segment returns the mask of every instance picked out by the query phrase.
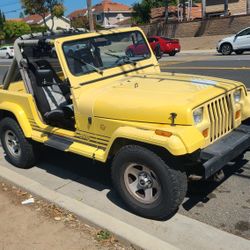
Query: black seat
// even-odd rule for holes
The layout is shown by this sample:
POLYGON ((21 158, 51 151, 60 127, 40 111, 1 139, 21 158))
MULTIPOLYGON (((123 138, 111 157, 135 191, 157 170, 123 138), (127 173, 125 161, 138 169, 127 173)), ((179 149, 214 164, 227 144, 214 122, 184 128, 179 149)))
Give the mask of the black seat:
POLYGON ((35 64, 38 65, 39 69, 50 69, 53 73, 53 77, 55 82, 57 83, 63 94, 66 98, 68 102, 71 102, 70 95, 71 95, 70 90, 70 86, 63 83, 63 82, 59 77, 54 69, 48 61, 43 59, 44 60, 39 60, 35 61, 35 64))
POLYGON ((74 130, 74 120, 73 115, 74 117, 73 107, 70 100, 67 99, 60 87, 60 83, 56 76, 55 77, 56 73, 49 68, 45 68, 41 67, 41 69, 37 63, 29 63, 29 75, 30 77, 35 99, 39 110, 42 116, 46 123, 50 125, 67 129, 74 130))

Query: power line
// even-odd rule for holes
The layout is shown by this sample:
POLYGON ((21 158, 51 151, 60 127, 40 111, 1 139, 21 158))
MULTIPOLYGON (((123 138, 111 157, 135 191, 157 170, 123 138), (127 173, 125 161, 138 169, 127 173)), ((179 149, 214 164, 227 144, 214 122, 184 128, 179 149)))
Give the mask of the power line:
POLYGON ((1 11, 5 14, 17 12, 23 9, 21 8, 17 9, 8 11, 1 11))

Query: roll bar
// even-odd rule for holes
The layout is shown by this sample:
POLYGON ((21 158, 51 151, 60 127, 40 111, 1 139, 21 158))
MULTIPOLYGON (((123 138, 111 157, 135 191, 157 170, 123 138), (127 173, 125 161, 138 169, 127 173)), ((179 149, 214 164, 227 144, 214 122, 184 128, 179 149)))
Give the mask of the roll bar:
POLYGON ((46 32, 24 35, 16 39, 14 43, 14 58, 12 63, 7 73, 3 83, 3 89, 8 89, 9 86, 11 81, 11 77, 12 77, 17 66, 19 69, 27 92, 33 94, 33 91, 27 69, 28 69, 28 63, 27 59, 24 58, 22 54, 22 48, 26 46, 34 46, 40 44, 38 43, 43 43, 52 44, 54 40, 55 39, 64 36, 68 36, 72 35, 81 34, 88 32, 86 29, 71 29, 67 30, 61 30, 53 32, 46 32))

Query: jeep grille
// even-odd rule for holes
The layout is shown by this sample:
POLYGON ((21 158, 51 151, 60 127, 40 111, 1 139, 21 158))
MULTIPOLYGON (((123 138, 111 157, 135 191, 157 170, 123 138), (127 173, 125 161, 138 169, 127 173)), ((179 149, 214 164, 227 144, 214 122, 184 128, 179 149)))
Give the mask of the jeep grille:
POLYGON ((210 121, 210 142, 212 142, 231 131, 234 128, 233 115, 232 94, 230 93, 226 95, 224 95, 219 97, 207 104, 207 108, 210 121))

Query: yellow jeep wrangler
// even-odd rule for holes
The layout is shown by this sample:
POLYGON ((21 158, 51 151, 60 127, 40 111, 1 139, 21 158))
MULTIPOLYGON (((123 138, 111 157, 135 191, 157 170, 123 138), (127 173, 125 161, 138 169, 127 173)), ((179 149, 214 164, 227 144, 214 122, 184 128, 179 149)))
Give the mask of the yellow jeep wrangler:
POLYGON ((223 79, 190 75, 162 73, 145 36, 139 28, 127 28, 85 33, 75 31, 52 34, 37 34, 22 36, 14 44, 15 57, 5 77, 0 90, 0 130, 1 142, 9 162, 18 167, 25 168, 32 167, 36 162, 36 153, 39 143, 56 149, 81 155, 102 162, 112 161, 112 178, 114 186, 123 200, 134 213, 151 218, 164 218, 174 213, 185 197, 188 177, 194 175, 206 179, 217 173, 229 162, 246 151, 250 144, 250 129, 247 123, 250 113, 250 104, 249 93, 242 83, 223 79))

